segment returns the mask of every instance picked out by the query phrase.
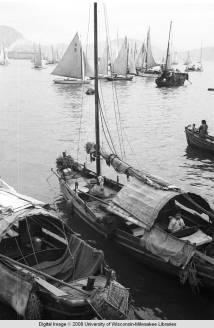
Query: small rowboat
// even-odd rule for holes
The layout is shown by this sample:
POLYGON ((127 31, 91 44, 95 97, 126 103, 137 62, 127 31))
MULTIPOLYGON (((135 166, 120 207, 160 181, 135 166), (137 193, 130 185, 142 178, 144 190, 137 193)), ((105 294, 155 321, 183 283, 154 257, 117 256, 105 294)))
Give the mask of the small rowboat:
POLYGON ((214 137, 208 135, 205 137, 200 136, 198 132, 193 132, 190 128, 186 127, 185 126, 185 130, 187 142, 190 146, 200 149, 200 150, 209 152, 213 154, 214 154, 214 137))

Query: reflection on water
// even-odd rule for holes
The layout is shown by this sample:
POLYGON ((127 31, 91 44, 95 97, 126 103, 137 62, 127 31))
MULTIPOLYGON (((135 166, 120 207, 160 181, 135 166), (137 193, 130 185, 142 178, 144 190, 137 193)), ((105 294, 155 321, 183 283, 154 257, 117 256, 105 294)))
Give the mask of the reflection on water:
MULTIPOLYGON (((24 61, 13 61, 6 67, 0 67, 0 85, 1 91, 0 96, 1 110, 0 131, 1 153, 0 168, 1 176, 22 193, 50 202, 59 194, 58 182, 53 176, 47 184, 46 178, 50 175, 50 168, 55 166, 55 158, 66 150, 83 161, 88 160, 84 148, 86 141, 94 141, 94 96, 86 96, 85 92, 90 85, 61 85, 53 83, 53 77, 49 74, 53 68, 39 71, 31 69, 31 63, 24 61)), ((133 77, 133 81, 117 82, 114 88, 112 82, 99 81, 101 103, 112 134, 115 147, 120 151, 116 120, 119 114, 115 109, 118 102, 120 113, 120 119, 125 132, 123 142, 125 149, 125 160, 130 163, 164 178, 170 182, 182 187, 192 188, 206 198, 213 206, 214 170, 214 158, 198 152, 187 147, 184 128, 188 124, 194 122, 199 126, 201 119, 207 119, 210 133, 214 135, 213 93, 206 91, 214 82, 214 65, 207 63, 202 74, 190 73, 191 84, 187 83, 185 87, 163 89, 156 87, 154 78, 133 77), (117 98, 111 95, 117 91, 117 98)), ((213 318, 212 304, 206 294, 195 298, 188 288, 180 288, 179 280, 169 278, 134 262, 112 244, 95 237, 93 232, 88 233, 86 228, 77 219, 73 228, 80 232, 88 239, 96 239, 99 247, 104 248, 108 261, 117 271, 124 284, 131 288, 139 313, 143 312, 154 318, 184 319, 213 318)), ((108 172, 112 177, 116 177, 115 173, 103 165, 103 172, 108 172)), ((106 144, 102 135, 102 146, 106 144)))

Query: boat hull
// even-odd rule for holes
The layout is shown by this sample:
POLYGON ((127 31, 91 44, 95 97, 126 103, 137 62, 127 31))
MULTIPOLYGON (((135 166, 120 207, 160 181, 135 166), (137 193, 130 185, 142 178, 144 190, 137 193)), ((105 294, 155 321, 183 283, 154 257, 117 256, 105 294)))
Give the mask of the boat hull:
POLYGON ((194 132, 187 128, 185 128, 185 132, 188 145, 195 148, 199 149, 202 151, 210 152, 210 153, 214 154, 214 137, 212 141, 212 136, 211 139, 201 137, 198 133, 194 133, 194 132))
POLYGON ((91 81, 83 80, 67 79, 56 79, 54 80, 53 80, 55 84, 79 84, 77 85, 84 84, 89 84, 90 82, 91 81))
POLYGON ((168 72, 166 73, 168 74, 164 73, 159 77, 155 80, 157 87, 174 87, 183 86, 186 80, 188 80, 188 75, 187 73, 173 72, 168 72))
MULTIPOLYGON (((177 277, 180 277, 180 274, 182 274, 182 269, 173 265, 170 263, 163 260, 157 256, 146 250, 140 243, 140 238, 136 237, 125 231, 118 229, 114 230, 114 232, 110 234, 108 232, 105 228, 99 221, 95 214, 89 209, 85 203, 83 204, 79 198, 78 202, 71 194, 64 183, 60 180, 60 185, 62 193, 65 199, 72 208, 72 214, 76 215, 81 219, 91 228, 98 234, 110 240, 111 244, 113 241, 120 249, 140 263, 159 272, 177 277)), ((203 282, 203 286, 214 289, 214 268, 210 271, 210 267, 207 272, 206 269, 203 265, 198 268, 199 270, 198 275, 203 282)))
POLYGON ((118 77, 106 77, 106 80, 109 81, 132 81, 133 80, 133 76, 129 76, 125 77, 121 76, 116 76, 118 77))

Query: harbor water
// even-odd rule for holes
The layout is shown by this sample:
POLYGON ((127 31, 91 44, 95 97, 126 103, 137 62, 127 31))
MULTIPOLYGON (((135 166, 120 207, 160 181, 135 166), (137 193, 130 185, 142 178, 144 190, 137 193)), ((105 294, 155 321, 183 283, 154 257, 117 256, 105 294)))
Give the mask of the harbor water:
MULTIPOLYGON (((84 147, 87 141, 94 141, 94 96, 86 96, 85 92, 89 86, 59 85, 53 83, 54 77, 50 74, 54 67, 49 65, 43 70, 32 69, 30 61, 13 61, 7 66, 0 66, 0 104, 1 108, 0 131, 1 154, 0 165, 0 176, 21 193, 52 203, 60 196, 58 181, 51 171, 55 166, 56 157, 66 150, 76 159, 91 165, 86 155, 84 147)), ((206 198, 213 207, 214 173, 214 157, 191 149, 187 145, 184 130, 185 125, 194 123, 198 126, 203 118, 207 121, 210 134, 214 135, 214 93, 206 90, 214 87, 214 64, 208 61, 204 66, 204 72, 193 72, 189 74, 189 82, 178 88, 157 88, 154 78, 134 77, 132 82, 115 82, 114 87, 111 82, 100 81, 100 97, 116 148, 119 154, 121 149, 125 160, 135 166, 146 170, 165 179, 173 184, 193 190, 206 198), (123 137, 119 139, 117 133, 117 126, 122 126, 123 137), (116 92, 114 100, 111 95, 116 92)), ((137 263, 119 249, 111 242, 99 238, 77 218, 72 218, 67 208, 62 203, 61 208, 66 220, 70 222, 73 229, 105 251, 106 259, 110 266, 116 270, 118 277, 123 284, 130 288, 136 310, 139 317, 151 319, 214 319, 213 300, 208 291, 195 295, 188 286, 181 286, 179 279, 169 277, 137 263)), ((11 318, 10 310, 1 311, 0 318, 11 318)), ((116 173, 103 167, 103 173, 107 173, 116 179, 116 173)))

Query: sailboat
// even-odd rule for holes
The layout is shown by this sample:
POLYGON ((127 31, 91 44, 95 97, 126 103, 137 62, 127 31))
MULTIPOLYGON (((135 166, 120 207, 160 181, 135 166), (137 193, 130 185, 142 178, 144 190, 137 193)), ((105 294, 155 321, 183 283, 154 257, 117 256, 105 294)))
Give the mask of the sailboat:
POLYGON ((139 52, 137 52, 135 61, 135 65, 137 73, 138 76, 140 71, 141 72, 142 72, 144 68, 145 59, 146 55, 146 49, 145 42, 143 42, 142 46, 140 48, 139 52))
POLYGON ((190 62, 188 63, 190 64, 187 64, 185 71, 196 72, 201 72, 203 71, 202 60, 202 47, 201 45, 200 56, 199 61, 194 63, 190 62))
MULTIPOLYGON (((214 242, 213 238, 214 226, 214 212, 205 199, 200 196, 177 187, 144 171, 143 169, 139 170, 122 160, 112 149, 108 152, 100 146, 100 115, 102 115, 101 106, 99 102, 97 55, 97 36, 95 32, 94 58, 95 64, 95 142, 89 142, 84 146, 92 161, 96 161, 96 171, 89 170, 85 164, 77 162, 69 155, 64 152, 62 156, 57 158, 57 173, 52 169, 58 178, 62 194, 75 213, 98 234, 121 247, 124 251, 139 261, 152 267, 178 276, 183 283, 187 281, 192 285, 198 286, 199 279, 206 286, 214 286, 214 242), (184 230, 173 233, 168 230, 169 217, 175 214, 178 208, 182 213, 186 226, 184 230), (127 179, 126 185, 119 182, 119 175, 116 181, 106 176, 102 175, 101 158, 119 174, 123 174, 127 179)), ((95 2, 95 31, 97 24, 95 2)))
POLYGON ((35 51, 33 61, 33 68, 36 69, 43 69, 45 68, 42 57, 41 47, 39 44, 38 51, 35 51))
POLYGON ((137 75, 136 67, 135 62, 135 49, 133 49, 133 48, 129 46, 130 51, 129 49, 128 64, 128 74, 131 75, 137 75))
POLYGON ((171 60, 170 47, 170 43, 171 31, 172 23, 171 21, 170 25, 168 42, 166 58, 165 65, 163 65, 163 69, 162 73, 155 81, 158 87, 167 87, 182 86, 187 79, 188 81, 188 73, 184 73, 179 71, 180 70, 173 70, 171 66, 171 60))
POLYGON ((91 82, 85 78, 94 75, 86 57, 82 49, 82 46, 79 37, 78 32, 76 34, 65 52, 62 58, 56 67, 51 74, 58 76, 62 76, 66 78, 62 79, 54 79, 54 83, 61 84, 86 84, 91 82))
POLYGON ((146 77, 156 77, 159 75, 160 75, 161 70, 160 66, 158 66, 154 59, 152 52, 151 44, 150 27, 149 28, 147 33, 146 52, 144 66, 142 70, 140 71, 138 75, 146 77))
POLYGON ((7 55, 7 51, 5 49, 3 45, 0 52, 0 65, 7 65, 9 62, 7 55))
POLYGON ((128 63, 129 49, 127 39, 127 37, 125 37, 124 41, 120 50, 117 57, 113 63, 113 64, 111 68, 111 73, 112 75, 105 78, 109 81, 131 81, 133 78, 133 76, 129 76, 127 75, 128 71, 128 63))
POLYGON ((110 54, 108 40, 106 40, 106 42, 105 47, 99 62, 98 69, 98 78, 101 79, 105 79, 109 74, 110 76, 110 54))
POLYGON ((57 54, 52 45, 51 47, 51 56, 48 56, 46 61, 46 65, 52 65, 57 63, 57 54))

